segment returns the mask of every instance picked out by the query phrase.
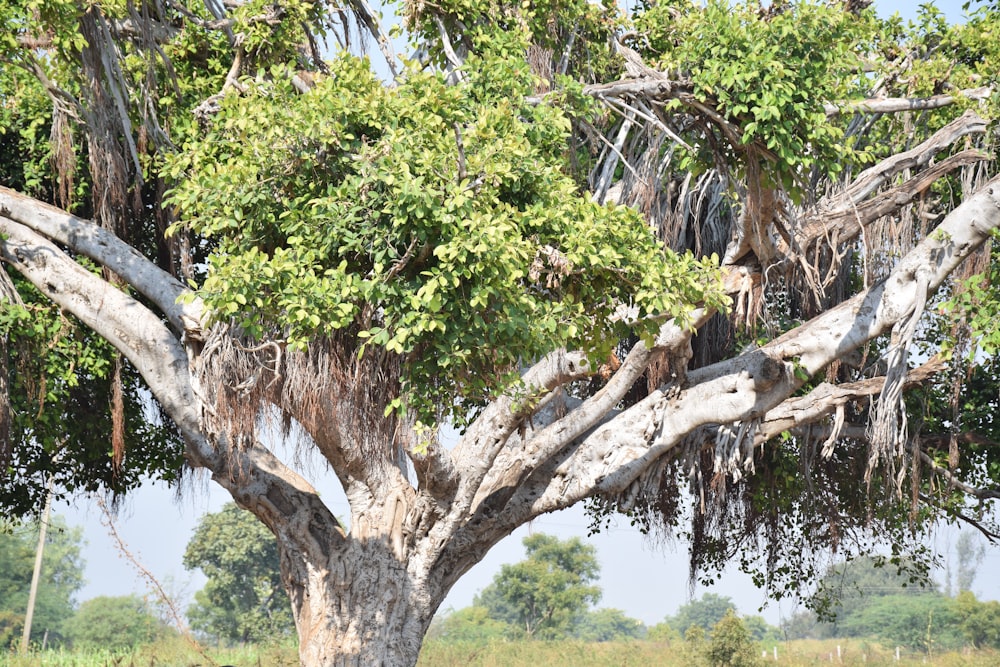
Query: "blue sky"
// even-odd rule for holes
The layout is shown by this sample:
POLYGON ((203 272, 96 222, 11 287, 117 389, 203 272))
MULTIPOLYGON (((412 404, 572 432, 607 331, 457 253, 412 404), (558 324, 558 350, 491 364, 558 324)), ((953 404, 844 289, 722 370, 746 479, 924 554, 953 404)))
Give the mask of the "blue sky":
MULTIPOLYGON (((657 546, 622 519, 609 530, 590 538, 585 538, 589 521, 582 509, 577 508, 538 519, 529 527, 521 528, 497 546, 459 582, 441 609, 458 608, 471 604, 474 594, 488 584, 501 565, 523 559, 522 538, 531 530, 563 536, 581 536, 597 547, 602 566, 601 586, 604 592, 601 606, 617 608, 649 624, 656 623, 688 601, 687 558, 685 545, 657 546)), ((207 511, 217 511, 228 498, 221 489, 209 481, 195 479, 181 496, 162 485, 151 485, 138 492, 126 502, 114 524, 132 552, 172 593, 188 600, 203 583, 201 578, 182 569, 182 553, 199 517, 207 511)), ((147 594, 148 588, 116 549, 101 522, 102 514, 92 502, 84 498, 70 506, 60 505, 54 509, 71 524, 84 526, 87 585, 78 597, 80 601, 99 595, 147 594)), ((767 600, 745 576, 729 572, 714 588, 696 588, 695 598, 708 591, 734 598, 743 613, 752 613, 767 600)), ((972 590, 982 598, 1000 599, 1000 548, 989 549, 972 590)), ((348 515, 346 500, 330 482, 332 475, 323 475, 324 465, 315 462, 303 471, 322 492, 336 515, 348 515)), ((914 16, 918 2, 881 1, 875 4, 886 15, 899 11, 905 18, 914 16)), ((773 624, 797 611, 794 602, 769 605, 762 613, 773 624)), ((936 541, 937 548, 946 555, 952 553, 957 535, 953 529, 941 529, 936 541)), ((936 3, 952 21, 962 20, 961 0, 936 3)), ((288 451, 286 461, 295 458, 288 451)))

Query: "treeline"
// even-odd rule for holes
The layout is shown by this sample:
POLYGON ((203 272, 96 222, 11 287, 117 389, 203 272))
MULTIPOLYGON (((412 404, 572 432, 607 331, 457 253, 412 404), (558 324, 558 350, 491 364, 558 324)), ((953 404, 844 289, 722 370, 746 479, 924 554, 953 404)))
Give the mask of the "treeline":
MULTIPOLYGON (((944 590, 911 563, 862 558, 834 566, 818 584, 816 611, 799 612, 776 628, 757 615, 740 616, 731 598, 710 593, 688 603, 651 627, 619 610, 600 607, 599 563, 595 549, 578 538, 563 540, 542 533, 525 537, 526 559, 503 567, 469 607, 439 613, 428 634, 428 641, 447 644, 542 640, 605 642, 642 639, 671 644, 690 657, 690 664, 752 664, 760 646, 794 639, 873 638, 885 644, 927 653, 965 648, 1000 649, 1000 602, 978 600, 970 589, 983 553, 966 535, 959 541, 956 573, 949 572, 944 590)), ((280 644, 294 636, 289 605, 278 576, 278 555, 272 535, 246 512, 229 503, 220 512, 204 515, 187 546, 183 564, 189 569, 201 569, 208 581, 186 613, 198 638, 214 645, 280 644)), ((156 606, 137 596, 97 597, 76 605, 74 598, 83 585, 82 531, 55 517, 49 530, 31 637, 33 647, 131 648, 176 635, 156 606)), ((16 647, 21 637, 38 535, 36 526, 24 525, 0 530, 0 647, 16 647)))
POLYGON ((969 647, 1000 649, 1000 601, 979 601, 970 588, 975 575, 975 565, 982 556, 982 550, 971 549, 968 533, 959 540, 957 572, 953 582, 950 573, 944 590, 924 572, 915 570, 908 562, 889 563, 870 558, 861 558, 834 566, 819 584, 820 603, 817 611, 800 612, 781 625, 786 639, 812 638, 816 639, 861 637, 878 639, 883 643, 928 653, 969 647))

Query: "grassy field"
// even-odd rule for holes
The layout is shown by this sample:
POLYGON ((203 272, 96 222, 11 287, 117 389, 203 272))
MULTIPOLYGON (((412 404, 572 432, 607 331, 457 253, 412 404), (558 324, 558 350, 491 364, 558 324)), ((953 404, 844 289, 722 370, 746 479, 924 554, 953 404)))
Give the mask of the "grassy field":
MULTIPOLYGON (((599 644, 567 641, 549 642, 501 642, 486 644, 445 643, 428 641, 419 660, 420 667, 646 667, 699 667, 685 651, 683 645, 641 641, 603 643, 599 644)), ((46 651, 23 656, 0 653, 0 665, 7 667, 191 667, 229 665, 240 667, 292 667, 298 664, 294 646, 250 647, 231 649, 210 649, 201 654, 183 641, 162 642, 126 653, 67 651, 46 651)), ((942 653, 930 656, 902 652, 900 661, 896 662, 894 649, 862 641, 816 641, 807 640, 778 644, 776 661, 773 645, 760 647, 766 654, 761 666, 808 667, 843 665, 851 667, 911 667, 931 665, 941 667, 997 667, 1000 663, 1000 653, 988 651, 942 653)))

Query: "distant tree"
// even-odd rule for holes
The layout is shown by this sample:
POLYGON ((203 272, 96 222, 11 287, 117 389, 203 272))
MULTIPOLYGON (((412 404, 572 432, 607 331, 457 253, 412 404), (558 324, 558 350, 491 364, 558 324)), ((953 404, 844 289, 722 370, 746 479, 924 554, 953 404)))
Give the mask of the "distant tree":
POLYGON ((977 536, 970 531, 963 531, 959 536, 956 545, 957 564, 956 581, 957 593, 970 591, 979 565, 983 560, 985 553, 985 548, 979 541, 977 536))
POLYGON ((193 628, 219 638, 243 642, 266 640, 291 633, 294 629, 290 604, 280 579, 278 550, 274 536, 250 514, 228 502, 220 512, 207 514, 201 519, 185 551, 183 562, 187 569, 201 569, 208 580, 204 588, 195 594, 195 602, 188 614, 193 628))
POLYGON ((887 559, 875 557, 861 557, 832 566, 820 581, 815 596, 819 620, 824 621, 816 626, 822 636, 847 636, 839 627, 848 618, 860 609, 870 605, 872 599, 884 596, 916 596, 937 592, 937 587, 926 568, 912 561, 900 560, 894 563, 887 559))
POLYGON ((691 625, 684 634, 683 641, 680 648, 680 663, 688 667, 702 667, 708 665, 708 658, 707 651, 709 646, 706 637, 706 632, 700 625, 691 625))
MULTIPOLYGON (((57 643, 63 638, 63 625, 73 614, 74 596, 84 583, 83 572, 84 563, 81 557, 82 529, 78 527, 69 528, 61 517, 55 516, 50 519, 33 619, 31 641, 40 643, 46 635, 48 644, 57 643)), ((0 638, 7 642, 20 636, 23 626, 38 539, 37 524, 26 524, 11 528, 11 532, 0 532, 0 638)))
POLYGON ((600 588, 592 584, 599 576, 599 565, 594 547, 586 544, 576 537, 565 540, 539 533, 524 537, 527 559, 512 565, 504 565, 491 584, 484 589, 474 602, 488 609, 492 617, 518 627, 529 638, 552 638, 564 636, 570 632, 577 619, 601 597, 600 588))
POLYGON ((102 596, 84 601, 76 612, 67 622, 65 628, 66 637, 74 647, 91 648, 130 648, 153 641, 168 631, 161 621, 155 616, 142 598, 133 595, 116 597, 102 596))
POLYGON ((602 608, 584 613, 578 621, 573 633, 576 638, 586 641, 595 642, 617 641, 627 639, 638 639, 646 636, 646 628, 642 622, 627 616, 620 609, 602 608))
POLYGON ((707 656, 709 663, 713 667, 755 667, 761 663, 749 631, 735 611, 731 607, 712 629, 711 639, 707 647, 707 656))
POLYGON ((889 595, 877 596, 852 609, 851 613, 838 620, 837 627, 838 636, 851 637, 871 637, 879 639, 888 644, 904 646, 910 649, 929 653, 937 650, 958 648, 962 643, 962 637, 959 617, 952 601, 941 593, 925 593, 917 595, 889 595))
POLYGON ((692 601, 681 606, 676 615, 667 617, 666 622, 684 636, 690 627, 697 626, 703 629, 707 633, 711 632, 712 628, 731 610, 735 612, 736 607, 731 598, 711 593, 706 593, 700 599, 692 601))
POLYGON ((673 643, 681 640, 681 634, 668 623, 664 621, 649 627, 646 636, 647 640, 652 641, 666 643, 673 643))
POLYGON ((1000 602, 995 601, 979 601, 971 591, 962 591, 955 600, 955 612, 959 620, 959 625, 964 639, 970 643, 976 648, 989 648, 1000 649, 1000 602))
POLYGON ((516 638, 520 633, 520 629, 500 620, 491 617, 489 610, 482 606, 474 605, 447 614, 436 620, 429 630, 428 638, 449 642, 487 642, 491 640, 516 638))
POLYGON ((743 616, 741 620, 754 641, 777 640, 781 638, 781 630, 778 628, 769 624, 762 616, 756 615, 752 616, 743 616))

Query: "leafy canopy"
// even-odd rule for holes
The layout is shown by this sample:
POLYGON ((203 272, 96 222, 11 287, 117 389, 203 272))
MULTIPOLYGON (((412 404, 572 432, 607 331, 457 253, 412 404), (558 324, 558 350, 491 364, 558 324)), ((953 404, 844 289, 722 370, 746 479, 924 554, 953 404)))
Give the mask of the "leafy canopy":
POLYGON ((417 406, 420 419, 434 424, 438 409, 461 419, 463 406, 478 404, 513 380, 519 364, 563 346, 586 349, 596 360, 606 358, 616 340, 633 331, 649 340, 667 315, 685 321, 693 304, 725 305, 713 261, 665 251, 638 214, 629 208, 596 205, 581 193, 565 171, 563 153, 571 122, 557 107, 524 102, 533 80, 526 66, 488 55, 470 59, 464 82, 448 86, 442 76, 412 70, 392 89, 372 74, 367 61, 344 55, 331 63, 331 73, 307 94, 295 96, 267 76, 248 81, 250 93, 226 98, 209 131, 172 157, 166 171, 180 181, 170 198, 187 227, 217 243, 199 292, 218 319, 234 321, 250 338, 276 337, 295 347, 346 330, 362 341, 360 350, 378 348, 401 359, 404 396, 394 398, 389 407, 417 406))
POLYGON ((166 632, 166 627, 153 614, 144 600, 136 596, 100 596, 83 602, 77 611, 66 623, 66 632, 69 640, 75 648, 92 649, 130 649, 152 641, 166 632))
POLYGON ((281 582, 277 544, 273 535, 249 513, 232 503, 227 503, 220 512, 207 514, 201 519, 184 553, 183 563, 186 569, 201 569, 208 580, 204 588, 195 594, 195 603, 189 611, 192 627, 213 637, 242 642, 268 640, 291 633, 293 629, 290 603, 281 582))
MULTIPOLYGON (((42 571, 33 619, 31 640, 39 643, 47 632, 49 644, 59 644, 64 637, 64 625, 73 614, 74 596, 84 583, 83 572, 84 564, 81 557, 82 531, 81 527, 68 527, 61 517, 56 516, 51 519, 46 535, 46 544, 43 554, 42 571)), ((11 640, 20 636, 23 628, 38 539, 38 524, 26 524, 0 530, 0 637, 6 645, 11 640)))
POLYGON ((567 635, 591 605, 600 599, 600 588, 591 583, 599 577, 599 564, 594 547, 584 543, 578 538, 560 540, 553 536, 538 533, 523 538, 528 558, 514 565, 504 565, 494 579, 475 600, 475 605, 485 607, 493 618, 509 624, 531 638, 554 638, 567 635))

